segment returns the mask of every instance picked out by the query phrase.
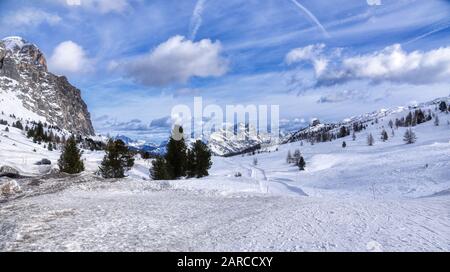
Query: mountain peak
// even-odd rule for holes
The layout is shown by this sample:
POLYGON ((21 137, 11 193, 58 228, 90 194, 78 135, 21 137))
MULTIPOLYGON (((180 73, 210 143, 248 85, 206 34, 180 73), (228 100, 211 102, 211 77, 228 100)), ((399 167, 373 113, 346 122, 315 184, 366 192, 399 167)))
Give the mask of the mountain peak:
POLYGON ((14 52, 21 51, 24 46, 26 45, 30 45, 31 44, 24 39, 24 38, 17 36, 12 36, 4 38, 1 40, 4 44, 6 49, 14 52))
MULTIPOLYGON (((36 45, 28 42, 21 37, 13 36, 0 40, 0 94, 2 98, 8 96, 13 97, 17 101, 17 105, 11 108, 9 114, 14 114, 19 117, 28 117, 26 116, 20 116, 22 112, 31 112, 44 118, 49 124, 54 125, 71 132, 84 135, 93 135, 94 132, 87 107, 81 97, 80 90, 70 84, 65 76, 57 76, 48 72, 46 60, 44 55, 36 45)), ((0 108, 5 107, 3 99, 0 103, 0 108)))

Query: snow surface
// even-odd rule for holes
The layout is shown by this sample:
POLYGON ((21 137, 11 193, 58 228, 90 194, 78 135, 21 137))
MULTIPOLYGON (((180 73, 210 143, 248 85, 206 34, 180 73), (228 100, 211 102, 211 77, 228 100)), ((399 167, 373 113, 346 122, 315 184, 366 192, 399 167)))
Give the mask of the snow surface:
MULTIPOLYGON (((378 141, 383 126, 387 128, 389 119, 404 116, 405 112, 393 112, 358 135, 356 141, 352 141, 351 136, 337 141, 301 146, 299 142, 281 145, 269 152, 258 154, 254 156, 214 157, 210 176, 202 179, 185 179, 173 181, 151 181, 148 176, 150 162, 139 158, 126 179, 107 181, 93 175, 103 155, 101 152, 84 152, 86 172, 78 176, 40 176, 42 169, 33 164, 44 157, 51 159, 53 168, 59 155, 58 151, 50 152, 26 138, 20 131, 10 127, 10 132, 3 132, 4 126, 0 126, 0 165, 12 166, 32 177, 15 180, 22 190, 14 196, 0 196, 0 251, 265 251, 450 251, 450 125, 450 114, 439 113, 440 126, 436 127, 431 121, 413 128, 418 138, 416 144, 406 145, 402 140, 405 128, 396 129, 387 142, 378 141), (301 172, 295 167, 286 163, 287 151, 301 150, 307 164, 306 171, 301 172), (367 133, 372 133, 376 141, 373 147, 366 144, 367 133), (347 141, 347 149, 341 146, 343 140, 347 141), (258 159, 258 165, 253 165, 253 158, 258 159)), ((0 181, 0 185, 12 181, 6 178, 0 181)))

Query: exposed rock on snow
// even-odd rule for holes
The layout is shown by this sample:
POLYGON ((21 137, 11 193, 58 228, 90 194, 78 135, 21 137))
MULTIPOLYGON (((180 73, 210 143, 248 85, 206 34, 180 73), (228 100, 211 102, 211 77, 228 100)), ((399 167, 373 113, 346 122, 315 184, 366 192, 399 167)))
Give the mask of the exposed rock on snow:
POLYGON ((227 126, 226 129, 221 129, 218 131, 211 134, 208 140, 208 145, 213 153, 216 155, 223 156, 237 155, 237 154, 249 152, 259 149, 264 145, 267 145, 271 143, 270 135, 262 133, 257 133, 256 128, 241 123, 236 126, 227 126))
POLYGON ((20 99, 9 99, 4 101, 0 101, 0 108, 7 108, 12 110, 7 114, 14 114, 21 118, 27 119, 29 116, 21 116, 22 108, 42 116, 49 124, 54 125, 66 130, 85 135, 93 135, 94 131, 86 105, 82 99, 79 90, 70 84, 65 76, 57 76, 47 71, 47 63, 44 55, 37 46, 26 41, 19 37, 9 37, 0 41, 0 91, 1 97, 15 96, 20 99), (16 105, 10 105, 13 101, 16 105))
POLYGON ((21 188, 17 182, 18 181, 12 180, 10 180, 0 186, 0 193, 4 196, 9 196, 22 192, 21 188))
POLYGON ((20 175, 19 171, 9 166, 1 166, 0 169, 0 177, 6 177, 15 178, 19 176, 20 175))

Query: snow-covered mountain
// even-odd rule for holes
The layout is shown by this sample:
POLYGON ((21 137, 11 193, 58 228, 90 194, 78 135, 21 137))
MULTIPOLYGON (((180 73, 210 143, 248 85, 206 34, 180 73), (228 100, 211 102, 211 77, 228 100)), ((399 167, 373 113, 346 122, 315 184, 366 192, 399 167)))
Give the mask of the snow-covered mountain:
POLYGON ((118 139, 123 141, 130 149, 142 151, 147 152, 158 155, 165 154, 167 142, 163 142, 160 144, 149 143, 149 142, 142 140, 137 140, 131 139, 131 138, 124 135, 118 135, 112 138, 117 139, 118 139))
POLYGON ((262 146, 271 144, 272 140, 269 134, 259 133, 256 130, 253 126, 240 123, 237 125, 227 125, 225 129, 221 129, 211 134, 207 142, 211 150, 215 155, 222 156, 230 156, 253 151, 261 148, 262 146))
MULTIPOLYGON (((372 112, 350 117, 336 123, 322 123, 317 119, 313 121, 310 125, 295 132, 289 134, 285 136, 282 142, 285 143, 301 141, 305 140, 309 141, 322 142, 330 140, 330 138, 340 138, 347 135, 339 135, 343 131, 349 133, 354 131, 358 131, 358 128, 366 127, 369 125, 377 125, 379 120, 386 119, 392 120, 393 122, 397 119, 405 117, 409 112, 413 113, 417 110, 420 110, 426 113, 430 111, 435 110, 443 100, 448 106, 450 103, 450 96, 435 99, 430 101, 407 106, 401 106, 389 109, 382 109, 372 112)), ((390 126, 385 126, 386 130, 390 126)))
POLYGON ((48 71, 46 59, 41 50, 35 45, 26 41, 20 37, 8 37, 0 41, 0 110, 9 115, 13 115, 20 119, 32 121, 42 121, 74 133, 85 135, 94 135, 94 129, 92 125, 87 107, 80 95, 80 91, 69 83, 66 77, 54 75, 48 71))

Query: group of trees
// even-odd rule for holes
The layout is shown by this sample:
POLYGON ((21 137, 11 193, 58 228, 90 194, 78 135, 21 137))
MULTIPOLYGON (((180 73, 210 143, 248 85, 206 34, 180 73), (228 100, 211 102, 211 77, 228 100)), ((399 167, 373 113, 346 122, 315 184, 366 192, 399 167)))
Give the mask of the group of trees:
POLYGON ((297 148, 292 156, 291 151, 288 151, 286 161, 288 164, 292 164, 298 167, 300 171, 304 171, 306 166, 306 162, 305 162, 304 158, 301 153, 297 148))
MULTIPOLYGON (((155 180, 161 180, 176 179, 182 177, 186 177, 190 178, 194 177, 199 178, 209 175, 208 170, 212 166, 211 157, 211 152, 205 143, 199 140, 193 143, 191 148, 187 148, 184 139, 178 140, 170 138, 167 148, 167 154, 163 157, 159 157, 152 162, 153 167, 150 170, 151 177, 155 180)), ((105 155, 99 168, 99 174, 104 178, 121 178, 125 177, 125 173, 133 167, 135 159, 134 158, 135 152, 131 151, 125 143, 121 139, 114 140, 110 139, 105 148, 105 155)), ((65 143, 58 164, 61 172, 72 174, 81 173, 84 169, 84 164, 82 158, 83 153, 78 145, 82 145, 83 142, 77 141, 77 137, 71 136, 65 143)))
POLYGON ((409 112, 406 117, 403 117, 400 119, 397 118, 395 121, 395 125, 397 128, 400 127, 413 127, 419 124, 420 124, 424 123, 433 119, 431 111, 427 112, 429 113, 426 113, 420 109, 418 109, 413 112, 409 112))
MULTIPOLYGON (((105 178, 121 178, 125 177, 125 173, 134 165, 134 155, 125 144, 122 140, 109 140, 105 150, 105 155, 99 168, 100 175, 105 178)), ((66 142, 63 148, 58 164, 60 171, 69 174, 77 174, 83 172, 85 168, 82 158, 83 153, 79 147, 75 136, 71 136, 66 142)))
MULTIPOLYGON (((168 142, 166 155, 159 157, 152 162, 152 167, 150 170, 151 177, 155 180, 165 180, 176 179, 183 177, 194 178, 192 177, 200 178, 209 175, 208 171, 212 165, 211 158, 212 154, 207 145, 200 140, 195 141, 190 148, 187 147, 184 138, 178 139, 171 137, 168 142)), ((181 134, 183 133, 181 126, 179 129, 181 134)))

